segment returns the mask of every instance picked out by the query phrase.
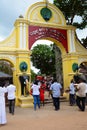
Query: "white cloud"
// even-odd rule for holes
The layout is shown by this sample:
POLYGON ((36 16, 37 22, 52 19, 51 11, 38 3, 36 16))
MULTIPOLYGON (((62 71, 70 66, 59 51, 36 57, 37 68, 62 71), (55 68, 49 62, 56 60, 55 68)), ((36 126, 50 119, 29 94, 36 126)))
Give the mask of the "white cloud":
POLYGON ((78 38, 81 40, 82 38, 86 38, 87 36, 87 28, 86 28, 82 30, 76 29, 78 30, 76 30, 78 38))
MULTIPOLYGON (((45 1, 43 0, 0 0, 0 41, 5 38, 10 34, 14 27, 14 23, 19 16, 22 15, 24 16, 28 8, 33 4, 37 2, 45 1)), ((87 36, 86 34, 87 30, 87 28, 83 30, 78 30, 76 31, 79 38, 80 39, 87 36)), ((80 19, 78 20, 81 21, 81 18, 75 17, 75 21, 76 20, 80 19)), ((47 0, 51 3, 53 3, 53 0, 47 0)))
MULTIPOLYGON (((2 39, 9 35, 14 26, 14 23, 17 18, 21 15, 22 15, 24 16, 28 8, 29 7, 33 4, 37 2, 40 2, 44 0, 0 0, 0 39, 2 39)), ((54 0, 49 0, 50 3, 54 2, 52 1, 54 0)))

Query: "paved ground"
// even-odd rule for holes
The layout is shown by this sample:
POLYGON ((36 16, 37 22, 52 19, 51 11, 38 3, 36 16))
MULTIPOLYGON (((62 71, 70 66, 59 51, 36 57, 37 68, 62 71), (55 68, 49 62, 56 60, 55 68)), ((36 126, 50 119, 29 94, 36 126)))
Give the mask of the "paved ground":
POLYGON ((42 107, 36 111, 33 110, 33 108, 24 108, 16 107, 15 110, 15 115, 12 115, 8 113, 8 108, 6 108, 7 114, 7 121, 8 121, 6 125, 2 126, 0 126, 0 130, 87 130, 87 105, 86 107, 86 111, 84 112, 78 111, 78 110, 77 106, 69 106, 67 102, 61 102, 61 107, 59 111, 54 111, 54 108, 52 104, 47 104, 43 107, 42 107))

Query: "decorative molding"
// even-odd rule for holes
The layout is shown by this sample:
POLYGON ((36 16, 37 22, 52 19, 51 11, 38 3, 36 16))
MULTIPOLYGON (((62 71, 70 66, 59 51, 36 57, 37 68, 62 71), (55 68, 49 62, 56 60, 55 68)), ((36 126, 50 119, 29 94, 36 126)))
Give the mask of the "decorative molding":
MULTIPOLYGON (((38 10, 33 14, 32 19, 32 20, 39 21, 40 21, 40 18, 36 16, 38 16, 38 10)), ((29 18, 28 17, 28 19, 29 19, 29 18)))
POLYGON ((74 31, 72 30, 67 31, 69 32, 69 36, 67 37, 71 40, 69 41, 70 43, 70 53, 77 51, 75 49, 75 44, 74 35, 74 31))
POLYGON ((19 34, 20 44, 19 45, 20 49, 26 49, 26 48, 27 44, 26 46, 27 41, 26 34, 26 29, 27 27, 25 23, 20 23, 20 36, 19 34))
MULTIPOLYGON (((29 21, 33 21, 37 22, 38 21, 42 22, 41 21, 41 18, 36 16, 38 16, 38 12, 41 11, 37 9, 40 8, 46 7, 46 4, 44 3, 40 3, 39 1, 39 4, 36 4, 30 7, 33 7, 28 9, 30 10, 27 11, 27 14, 25 18, 29 20, 29 21), (31 15, 34 10, 35 12, 34 11, 33 16, 31 15), (36 12, 37 12, 37 13, 36 14, 36 12), (36 21, 35 20, 38 20, 36 21)), ((66 22, 64 16, 61 11, 56 8, 53 8, 55 7, 51 4, 48 4, 48 8, 51 10, 53 15, 52 16, 52 21, 48 23, 57 23, 58 24, 59 20, 58 20, 59 18, 61 22, 59 24, 64 25, 66 25, 66 22), (54 12, 54 13, 53 14, 53 12, 54 12), (59 17, 58 18, 58 16, 59 16, 59 17)))
POLYGON ((10 46, 8 47, 16 46, 16 37, 11 37, 9 41, 7 43, 7 39, 6 42, 4 42, 0 43, 0 47, 5 47, 10 46))
POLYGON ((22 27, 22 23, 20 23, 20 38, 19 36, 20 40, 20 48, 21 50, 23 45, 22 34, 23 28, 22 27))
POLYGON ((84 55, 81 59, 81 56, 78 60, 78 64, 81 64, 83 62, 87 62, 87 57, 84 58, 84 55))
POLYGON ((27 41, 25 40, 27 40, 26 35, 26 24, 24 22, 24 25, 23 36, 24 34, 23 39, 23 49, 27 49, 26 48, 27 44, 26 46, 27 41))
POLYGON ((15 56, 7 55, 0 54, 0 59, 7 59, 8 61, 8 59, 14 63, 15 65, 16 61, 16 57, 15 56))

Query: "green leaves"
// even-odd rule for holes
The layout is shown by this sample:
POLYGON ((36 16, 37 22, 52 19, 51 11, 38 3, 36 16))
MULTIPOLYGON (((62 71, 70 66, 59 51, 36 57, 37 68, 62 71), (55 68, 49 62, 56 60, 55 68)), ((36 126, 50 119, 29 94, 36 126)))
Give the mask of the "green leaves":
MULTIPOLYGON (((86 20, 87 19, 87 4, 86 0, 54 0, 54 4, 62 11, 67 21, 67 24, 72 24, 72 26, 74 22, 74 18, 77 14, 77 16, 81 16, 82 18, 86 20), (86 16, 86 19, 85 18, 86 16)), ((85 25, 85 27, 87 23, 86 21, 85 25)), ((82 23, 84 21, 83 19, 82 23)))
POLYGON ((52 46, 44 45, 40 45, 42 44, 35 46, 32 51, 31 60, 34 66, 38 69, 40 69, 41 73, 44 74, 50 74, 51 73, 52 74, 54 72, 55 68, 55 57, 54 52, 52 46))
MULTIPOLYGON (((72 25, 79 29, 83 29, 87 27, 87 0, 54 0, 54 4, 61 10, 65 17, 67 25, 72 25), (75 16, 79 16, 83 19, 81 21, 77 21, 73 20, 75 19, 75 16)), ((84 48, 86 46, 84 42, 83 45, 84 43, 84 48)))

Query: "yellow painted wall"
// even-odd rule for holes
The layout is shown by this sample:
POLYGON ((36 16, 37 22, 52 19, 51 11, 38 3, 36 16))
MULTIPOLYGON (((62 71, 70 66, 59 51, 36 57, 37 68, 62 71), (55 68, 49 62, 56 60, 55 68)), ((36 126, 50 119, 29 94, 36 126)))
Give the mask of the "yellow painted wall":
MULTIPOLYGON (((75 36, 75 32, 76 28, 72 26, 66 25, 66 22, 64 17, 61 11, 56 7, 52 4, 48 3, 48 7, 52 12, 52 16, 50 20, 46 22, 42 17, 40 13, 40 11, 43 7, 47 6, 46 5, 45 1, 42 2, 38 2, 30 6, 26 12, 24 17, 22 18, 18 18, 15 22, 13 31, 10 36, 5 39, 4 41, 0 42, 0 60, 2 59, 6 60, 10 62, 14 68, 13 73, 13 78, 14 84, 15 84, 17 89, 16 92, 16 105, 19 105, 24 107, 24 105, 22 101, 24 101, 21 97, 21 88, 19 80, 19 76, 25 74, 26 72, 26 74, 30 76, 31 75, 30 70, 30 60, 31 50, 28 49, 28 38, 29 34, 28 29, 29 25, 35 25, 43 27, 48 27, 62 29, 67 30, 67 38, 68 50, 68 54, 62 44, 58 41, 49 37, 50 38, 44 38, 52 41, 55 42, 60 49, 62 54, 63 68, 63 74, 64 84, 64 88, 68 87, 73 76, 72 65, 73 63, 77 63, 79 64, 84 61, 86 61, 87 63, 87 50, 81 46, 81 45, 78 41, 75 36), (20 70, 19 66, 22 61, 25 61, 28 65, 28 70, 24 73, 20 71, 20 70)), ((30 81, 29 84, 30 86, 30 81)), ((31 102, 31 97, 30 100, 31 102)))

